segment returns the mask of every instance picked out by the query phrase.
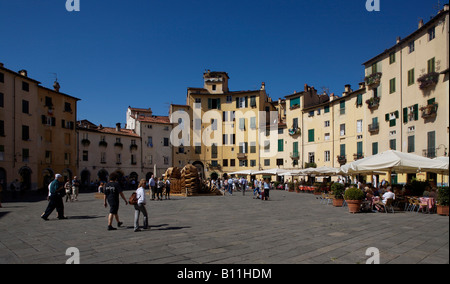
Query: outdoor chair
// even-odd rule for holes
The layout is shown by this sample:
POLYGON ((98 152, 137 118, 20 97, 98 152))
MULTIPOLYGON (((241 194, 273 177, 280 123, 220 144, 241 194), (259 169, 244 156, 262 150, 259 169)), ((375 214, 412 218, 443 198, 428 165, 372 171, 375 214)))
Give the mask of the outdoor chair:
POLYGON ((380 201, 377 205, 383 208, 384 208, 385 213, 389 213, 388 212, 389 209, 392 213, 396 213, 395 212, 393 204, 394 200, 392 198, 388 198, 386 201, 386 204, 385 204, 381 202, 380 201))

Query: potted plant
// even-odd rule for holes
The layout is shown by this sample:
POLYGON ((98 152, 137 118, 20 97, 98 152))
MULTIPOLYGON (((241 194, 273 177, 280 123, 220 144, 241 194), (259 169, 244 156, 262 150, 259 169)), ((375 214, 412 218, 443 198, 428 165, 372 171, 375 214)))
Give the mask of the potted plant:
POLYGON ((449 187, 442 187, 438 189, 437 204, 437 214, 445 216, 449 216, 449 187))
POLYGON ((345 186, 343 184, 339 183, 333 183, 331 187, 331 191, 333 196, 333 206, 338 207, 342 207, 343 205, 343 200, 344 202, 343 195, 345 190, 345 186))
POLYGON ((351 187, 346 190, 344 194, 344 198, 348 204, 349 212, 354 214, 360 211, 361 204, 363 199, 364 199, 364 193, 360 189, 353 187, 351 187))

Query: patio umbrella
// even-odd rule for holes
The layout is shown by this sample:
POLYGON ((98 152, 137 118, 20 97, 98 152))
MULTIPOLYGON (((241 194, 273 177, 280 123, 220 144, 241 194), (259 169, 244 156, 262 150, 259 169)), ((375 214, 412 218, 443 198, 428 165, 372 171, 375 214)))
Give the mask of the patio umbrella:
POLYGON ((372 173, 376 171, 385 171, 390 172, 395 171, 401 173, 415 173, 419 171, 438 173, 447 172, 448 174, 448 165, 441 161, 431 159, 413 154, 400 152, 394 150, 390 150, 376 155, 367 157, 345 165, 341 167, 339 173, 349 174, 366 173, 372 173))
POLYGON ((230 173, 230 175, 255 175, 253 174, 257 171, 249 170, 241 170, 243 171, 239 171, 230 173))
POLYGON ((260 171, 257 171, 252 174, 256 175, 279 175, 284 174, 290 171, 283 169, 275 168, 273 169, 264 170, 260 171))

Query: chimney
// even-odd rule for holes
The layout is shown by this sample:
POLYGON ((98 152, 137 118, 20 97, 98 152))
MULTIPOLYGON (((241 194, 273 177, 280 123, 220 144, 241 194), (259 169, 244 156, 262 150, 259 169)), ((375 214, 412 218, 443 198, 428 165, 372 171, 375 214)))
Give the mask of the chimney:
POLYGON ((336 94, 332 93, 330 95, 330 101, 333 101, 335 99, 335 95, 336 94))
POLYGON ((418 25, 418 29, 422 28, 424 24, 424 23, 423 19, 420 19, 418 25))
POLYGON ((399 35, 396 40, 397 44, 400 43, 401 39, 401 38, 399 35))
POLYGON ((4 65, 1 61, 0 63, 0 67, 4 67, 4 65))
POLYGON ((305 84, 304 87, 304 91, 307 92, 308 92, 308 88, 309 88, 307 84, 305 84))
POLYGON ((365 82, 361 82, 360 84, 359 82, 359 89, 364 89, 365 87, 365 82))
POLYGON ((21 69, 23 70, 19 70, 18 72, 21 76, 28 77, 27 74, 27 70, 21 69))
POLYGON ((117 123, 116 126, 116 130, 118 133, 121 129, 121 123, 117 123))
POLYGON ((348 93, 352 92, 351 86, 352 85, 348 84, 346 85, 345 86, 345 92, 348 93))
POLYGON ((443 11, 444 10, 445 11, 449 11, 449 4, 445 4, 444 7, 443 11))
POLYGON ((56 80, 53 85, 55 91, 58 92, 59 92, 60 88, 60 86, 58 82, 56 81, 58 80, 56 80))
POLYGON ((260 91, 261 90, 265 90, 265 82, 262 82, 261 87, 260 91))

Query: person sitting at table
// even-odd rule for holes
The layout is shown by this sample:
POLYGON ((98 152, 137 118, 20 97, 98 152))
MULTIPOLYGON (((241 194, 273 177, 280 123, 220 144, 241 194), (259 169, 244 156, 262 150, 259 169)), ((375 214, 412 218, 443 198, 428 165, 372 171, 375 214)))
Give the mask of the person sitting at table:
POLYGON ((382 200, 377 202, 375 205, 375 206, 379 212, 380 211, 384 208, 383 207, 379 205, 381 203, 385 205, 386 205, 388 199, 392 199, 395 200, 395 195, 392 191, 391 185, 387 187, 387 192, 382 195, 382 200))
POLYGON ((363 202, 363 206, 362 211, 367 212, 371 212, 373 209, 373 192, 370 188, 366 186, 364 190, 364 192, 365 198, 363 202))
POLYGON ((429 196, 428 197, 432 198, 436 198, 437 196, 437 190, 434 186, 429 193, 429 196))

